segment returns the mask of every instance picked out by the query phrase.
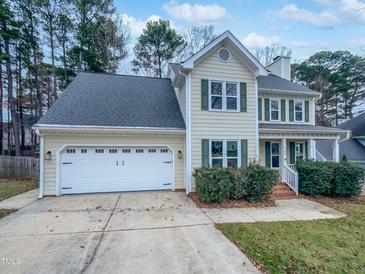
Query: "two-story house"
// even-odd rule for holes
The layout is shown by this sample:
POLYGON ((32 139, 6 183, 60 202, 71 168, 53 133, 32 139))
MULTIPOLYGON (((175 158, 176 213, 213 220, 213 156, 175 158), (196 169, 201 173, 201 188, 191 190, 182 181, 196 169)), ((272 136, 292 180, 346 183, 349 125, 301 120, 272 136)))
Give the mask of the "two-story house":
POLYGON ((298 182, 294 164, 300 159, 316 159, 315 142, 319 139, 333 140, 333 161, 339 161, 338 140, 345 130, 315 126, 315 103, 320 94, 290 81, 290 60, 281 56, 266 68, 227 30, 204 48, 182 63, 169 65, 169 78, 161 78, 103 74, 80 73, 42 119, 34 127, 40 137, 41 172, 40 181, 40 196, 98 192, 154 190, 166 189, 171 190, 184 189, 187 193, 193 191, 195 187, 192 175, 194 169, 202 166, 243 167, 254 162, 281 171, 282 178, 293 190, 297 190, 298 182))

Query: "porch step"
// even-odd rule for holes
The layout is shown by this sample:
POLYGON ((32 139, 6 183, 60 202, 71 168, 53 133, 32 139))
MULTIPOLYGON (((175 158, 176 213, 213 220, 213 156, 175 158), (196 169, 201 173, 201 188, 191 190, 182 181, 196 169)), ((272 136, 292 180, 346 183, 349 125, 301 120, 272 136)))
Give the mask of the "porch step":
POLYGON ((295 192, 288 186, 284 183, 279 183, 273 187, 272 196, 270 197, 274 200, 293 199, 297 198, 297 196, 295 192))

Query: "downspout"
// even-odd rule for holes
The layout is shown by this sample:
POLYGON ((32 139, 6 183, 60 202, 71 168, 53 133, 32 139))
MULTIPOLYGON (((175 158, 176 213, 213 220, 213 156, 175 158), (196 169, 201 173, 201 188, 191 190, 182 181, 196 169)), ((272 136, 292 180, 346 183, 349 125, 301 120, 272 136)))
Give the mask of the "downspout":
POLYGON ((40 167, 39 192, 38 198, 40 199, 43 198, 44 188, 44 154, 45 156, 44 149, 44 135, 43 137, 39 130, 37 130, 36 133, 40 138, 40 149, 39 154, 40 160, 40 167))
POLYGON ((191 176, 192 178, 191 169, 191 91, 190 93, 191 85, 191 75, 190 73, 186 74, 180 71, 180 72, 185 78, 185 117, 186 123, 185 144, 185 166, 186 188, 186 194, 189 194, 191 191, 191 176))
POLYGON ((256 107, 255 109, 256 113, 255 118, 256 116, 256 156, 255 158, 256 164, 260 165, 259 164, 259 145, 259 125, 258 108, 258 100, 259 96, 258 91, 258 84, 257 77, 255 81, 256 87, 256 96, 255 94, 256 104, 255 102, 256 107))

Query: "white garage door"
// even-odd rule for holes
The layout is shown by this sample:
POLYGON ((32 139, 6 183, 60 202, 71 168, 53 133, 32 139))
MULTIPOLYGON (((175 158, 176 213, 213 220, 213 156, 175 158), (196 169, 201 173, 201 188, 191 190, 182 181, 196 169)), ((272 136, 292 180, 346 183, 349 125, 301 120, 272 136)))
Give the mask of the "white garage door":
POLYGON ((60 182, 61 194, 88 193, 103 192, 126 191, 159 190, 172 189, 173 185, 173 154, 168 148, 164 147, 69 147, 61 153, 60 170, 60 182))

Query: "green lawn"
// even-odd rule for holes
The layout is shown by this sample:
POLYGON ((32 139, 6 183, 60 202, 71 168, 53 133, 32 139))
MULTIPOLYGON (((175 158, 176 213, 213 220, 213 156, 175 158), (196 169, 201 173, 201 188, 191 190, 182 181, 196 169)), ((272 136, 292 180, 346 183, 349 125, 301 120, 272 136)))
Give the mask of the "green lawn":
POLYGON ((0 179, 0 201, 7 199, 11 197, 22 193, 33 189, 39 186, 36 182, 35 182, 27 180, 22 180, 4 179, 0 179))
POLYGON ((328 202, 327 205, 337 209, 348 214, 349 216, 341 219, 291 222, 277 222, 238 224, 222 224, 217 226, 220 230, 260 267, 269 273, 365 273, 365 204, 340 203, 328 202))
MULTIPOLYGON (((0 201, 7 199, 13 196, 17 195, 35 188, 39 185, 35 182, 27 180, 2 179, 0 179, 0 201)), ((0 209, 0 219, 10 214, 17 210, 11 209, 0 209)))

